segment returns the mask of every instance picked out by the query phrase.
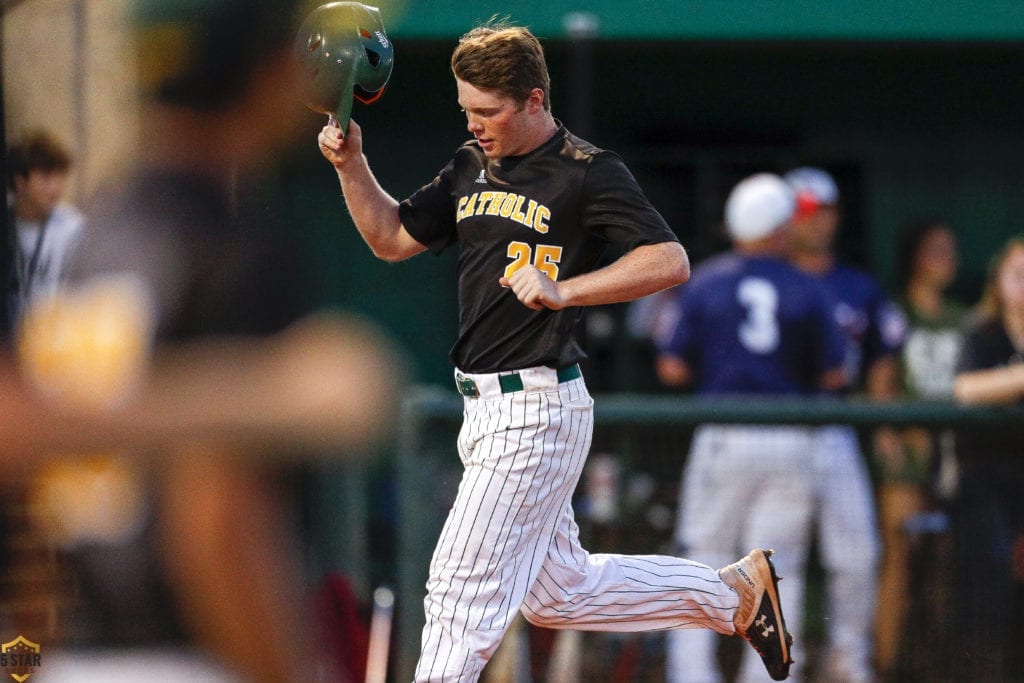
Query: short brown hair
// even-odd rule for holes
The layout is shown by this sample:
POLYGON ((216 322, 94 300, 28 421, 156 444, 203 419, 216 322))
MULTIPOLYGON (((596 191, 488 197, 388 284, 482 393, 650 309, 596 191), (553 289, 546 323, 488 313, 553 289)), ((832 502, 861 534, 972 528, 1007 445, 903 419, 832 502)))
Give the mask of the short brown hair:
POLYGON ((68 172, 72 163, 71 154, 63 144, 47 131, 36 130, 25 134, 19 142, 11 146, 8 152, 8 182, 10 187, 14 188, 14 179, 18 177, 25 178, 33 171, 52 172, 68 172))
POLYGON ((1005 307, 999 288, 999 280, 1004 264, 1015 251, 1024 249, 1024 235, 1015 235, 1008 239, 1003 246, 990 260, 986 275, 986 279, 980 299, 974 310, 974 318, 979 321, 987 321, 1000 320, 1005 312, 1005 307))
POLYGON ((488 22, 471 30, 461 37, 451 59, 451 68, 456 77, 482 90, 495 91, 510 97, 519 103, 525 102, 534 88, 540 88, 544 94, 543 107, 550 112, 550 79, 542 47, 539 41, 527 28, 508 25, 506 21, 493 18, 488 22))

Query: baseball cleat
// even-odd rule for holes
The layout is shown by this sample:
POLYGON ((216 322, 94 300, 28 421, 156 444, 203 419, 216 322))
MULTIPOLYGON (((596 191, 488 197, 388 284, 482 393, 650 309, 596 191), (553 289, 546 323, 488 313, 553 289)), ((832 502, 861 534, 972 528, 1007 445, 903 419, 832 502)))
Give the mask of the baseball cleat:
POLYGON ((740 604, 733 619, 736 632, 750 643, 760 656, 771 678, 780 682, 788 677, 790 666, 793 662, 790 647, 794 639, 786 628, 778 593, 778 578, 771 560, 772 550, 755 549, 742 559, 719 570, 722 580, 740 595, 740 604))

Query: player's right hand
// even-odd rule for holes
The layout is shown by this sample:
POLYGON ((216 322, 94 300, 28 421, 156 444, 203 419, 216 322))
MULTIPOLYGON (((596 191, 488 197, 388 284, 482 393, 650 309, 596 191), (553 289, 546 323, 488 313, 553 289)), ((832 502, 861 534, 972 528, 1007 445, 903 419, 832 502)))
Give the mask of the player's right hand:
POLYGON ((499 277, 499 285, 511 288, 521 303, 534 310, 545 308, 552 310, 560 310, 566 307, 566 303, 559 289, 559 285, 550 278, 548 274, 539 270, 535 266, 528 264, 518 269, 509 277, 499 277))
POLYGON ((347 134, 343 133, 336 119, 331 117, 318 136, 318 146, 324 157, 334 166, 339 169, 350 159, 361 156, 362 141, 361 136, 361 129, 355 121, 350 119, 347 134))

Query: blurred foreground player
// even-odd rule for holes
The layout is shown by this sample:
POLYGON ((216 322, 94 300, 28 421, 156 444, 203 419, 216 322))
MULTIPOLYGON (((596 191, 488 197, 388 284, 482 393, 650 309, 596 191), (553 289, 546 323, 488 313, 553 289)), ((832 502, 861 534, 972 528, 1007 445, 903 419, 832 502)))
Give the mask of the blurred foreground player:
MULTIPOLYGON (((394 377, 380 339, 339 316, 312 316, 293 242, 275 228, 260 184, 278 152, 289 145, 302 114, 291 47, 297 22, 294 3, 277 0, 139 0, 133 7, 146 121, 138 164, 88 206, 89 228, 72 269, 70 287, 31 308, 18 337, 23 371, 36 390, 73 420, 82 414, 118 428, 107 439, 117 448, 119 434, 145 448, 89 461, 88 468, 60 460, 41 475, 38 498, 58 513, 50 518, 55 536, 72 557, 83 600, 67 629, 67 646, 171 653, 167 680, 218 680, 217 664, 248 681, 334 681, 318 643, 301 560, 305 551, 282 485, 292 470, 279 459, 294 449, 364 443, 379 427, 394 377), (98 470, 119 494, 102 500, 96 519, 118 519, 116 526, 94 523, 68 529, 74 504, 65 493, 75 480, 98 470), (201 428, 164 440, 133 432, 118 415, 139 415, 139 430, 156 432, 195 417, 201 428), (218 663, 203 673, 193 669, 200 653, 218 663), (166 457, 142 459, 156 450, 166 457)), ((84 655, 70 669, 85 670, 90 658, 84 655)))
POLYGON ((457 390, 464 396, 465 421, 457 444, 465 472, 430 565, 421 653, 415 674, 416 681, 476 681, 519 610, 533 624, 553 628, 618 631, 700 628, 743 635, 760 653, 773 678, 785 679, 790 666, 789 644, 768 551, 757 550, 720 570, 677 557, 589 554, 581 545, 570 502, 590 448, 594 405, 577 363, 584 357, 575 332, 584 306, 627 301, 683 282, 689 273, 686 253, 618 156, 570 134, 551 114, 548 72, 540 42, 525 28, 490 22, 462 36, 451 59, 460 104, 473 139, 463 144, 434 180, 400 203, 379 186, 363 153, 361 129, 354 121, 326 125, 317 138, 322 153, 335 170, 355 226, 378 258, 395 262, 431 250, 459 247, 460 332, 451 354, 457 390), (605 268, 597 265, 607 243, 625 253, 605 268))

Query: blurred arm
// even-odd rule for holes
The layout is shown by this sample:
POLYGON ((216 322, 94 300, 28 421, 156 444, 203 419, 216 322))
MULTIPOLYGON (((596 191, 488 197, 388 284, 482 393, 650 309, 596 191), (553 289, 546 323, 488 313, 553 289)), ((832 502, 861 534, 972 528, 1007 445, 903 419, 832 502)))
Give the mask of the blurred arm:
POLYGON ((1024 365, 1016 364, 1009 366, 961 373, 957 375, 954 384, 954 398, 959 402, 966 405, 1005 405, 1015 403, 1024 399, 1024 365))
MULTIPOLYGON (((895 400, 899 393, 897 380, 899 368, 896 358, 892 356, 886 356, 876 360, 869 366, 866 381, 866 390, 869 398, 876 402, 885 402, 895 400)), ((872 438, 874 455, 885 463, 900 463, 904 458, 904 443, 899 431, 889 426, 880 426, 875 430, 872 438)))
POLYGON ((895 400, 899 393, 897 380, 899 369, 895 356, 886 356, 876 360, 869 367, 866 379, 866 389, 869 397, 875 401, 888 401, 895 400))
POLYGON ((383 336, 359 320, 337 316, 324 316, 305 320, 273 338, 235 338, 161 346, 156 350, 146 377, 131 397, 115 408, 91 408, 45 398, 25 381, 13 358, 0 359, 0 453, 9 456, 39 456, 53 453, 103 448, 164 447, 169 443, 208 441, 230 443, 264 454, 282 446, 321 452, 329 448, 358 449, 378 438, 390 418, 398 390, 400 359, 383 336))
POLYGON ((819 384, 821 389, 830 393, 842 391, 848 386, 849 380, 843 367, 839 367, 824 371, 819 379, 819 384))
POLYGON ((665 386, 681 387, 689 384, 692 378, 692 372, 689 365, 680 357, 665 353, 657 355, 656 364, 656 372, 659 379, 665 386))

